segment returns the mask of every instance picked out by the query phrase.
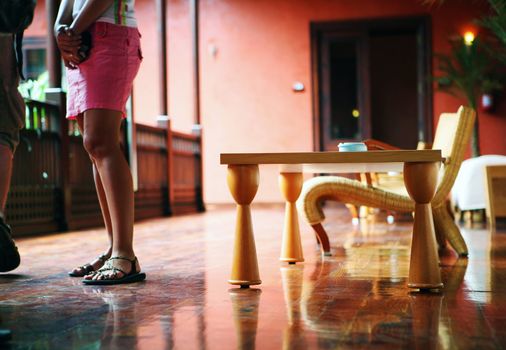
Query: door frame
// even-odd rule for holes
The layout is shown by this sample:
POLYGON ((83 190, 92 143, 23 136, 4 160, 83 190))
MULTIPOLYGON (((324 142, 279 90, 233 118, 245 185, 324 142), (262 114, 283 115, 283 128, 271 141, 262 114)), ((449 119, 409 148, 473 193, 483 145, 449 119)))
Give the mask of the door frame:
MULTIPOLYGON (((418 94, 418 111, 417 115, 418 135, 418 141, 432 142, 433 136, 433 94, 430 76, 432 72, 432 46, 431 19, 430 15, 417 16, 397 17, 336 21, 310 22, 311 55, 312 97, 313 131, 313 149, 317 151, 324 150, 323 138, 321 134, 321 108, 322 92, 320 87, 323 81, 321 77, 321 59, 320 55, 324 38, 332 33, 347 33, 357 31, 384 30, 416 30, 417 40, 418 84, 421 88, 418 94)), ((371 87, 367 86, 363 88, 368 91, 371 87)), ((371 118, 368 114, 365 118, 371 118)))

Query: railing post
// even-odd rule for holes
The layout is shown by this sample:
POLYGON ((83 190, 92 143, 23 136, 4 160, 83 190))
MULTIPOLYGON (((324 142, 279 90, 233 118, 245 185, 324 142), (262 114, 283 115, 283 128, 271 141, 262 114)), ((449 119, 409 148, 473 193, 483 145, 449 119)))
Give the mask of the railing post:
POLYGON ((166 27, 167 20, 166 17, 166 0, 156 0, 157 26, 158 51, 159 63, 159 87, 158 85, 160 103, 159 112, 162 116, 168 114, 168 89, 167 54, 166 27))
POLYGON ((167 186, 168 206, 167 211, 169 215, 173 215, 174 195, 174 182, 173 163, 174 165, 173 156, 173 147, 172 143, 173 137, 172 138, 171 118, 166 115, 160 115, 157 119, 157 126, 166 129, 166 138, 167 160, 167 186))
POLYGON ((198 136, 198 140, 199 150, 195 154, 195 161, 197 165, 197 170, 195 176, 195 188, 196 198, 195 198, 198 212, 202 212, 205 211, 205 207, 203 197, 203 152, 202 145, 203 147, 202 136, 202 124, 194 124, 192 127, 192 134, 198 136))
POLYGON ((67 230, 71 219, 71 200, 70 177, 70 152, 69 145, 70 141, 69 134, 69 124, 66 118, 66 96, 64 92, 61 88, 50 88, 46 90, 46 100, 54 103, 59 106, 59 121, 60 151, 60 169, 61 189, 62 189, 60 202, 62 207, 62 216, 60 220, 60 230, 67 230))
POLYGON ((59 0, 46 0, 45 3, 46 7, 47 33, 48 36, 47 41, 47 49, 46 54, 47 64, 49 75, 49 86, 52 88, 56 88, 61 87, 62 69, 59 49, 58 49, 55 38, 53 34, 53 26, 55 22, 58 12, 59 0))

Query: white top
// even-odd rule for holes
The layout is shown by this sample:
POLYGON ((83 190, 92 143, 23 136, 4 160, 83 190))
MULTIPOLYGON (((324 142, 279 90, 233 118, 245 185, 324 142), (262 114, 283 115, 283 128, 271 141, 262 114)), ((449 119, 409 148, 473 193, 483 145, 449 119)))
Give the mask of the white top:
MULTIPOLYGON (((96 20, 99 22, 104 22, 131 27, 137 27, 137 21, 135 15, 134 8, 135 0, 114 0, 112 5, 96 20)), ((73 8, 73 18, 76 18, 79 12, 83 7, 87 0, 75 0, 73 8)))

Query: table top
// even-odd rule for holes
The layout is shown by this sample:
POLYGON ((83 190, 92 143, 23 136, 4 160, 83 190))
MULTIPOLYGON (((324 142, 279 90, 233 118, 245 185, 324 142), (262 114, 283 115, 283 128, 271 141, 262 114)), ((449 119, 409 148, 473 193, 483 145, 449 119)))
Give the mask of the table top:
POLYGON ((444 161, 439 150, 389 150, 387 151, 343 152, 292 152, 270 153, 222 153, 220 156, 220 164, 233 165, 246 165, 277 164, 281 165, 281 172, 373 172, 402 171, 403 164, 407 162, 440 162, 444 161))

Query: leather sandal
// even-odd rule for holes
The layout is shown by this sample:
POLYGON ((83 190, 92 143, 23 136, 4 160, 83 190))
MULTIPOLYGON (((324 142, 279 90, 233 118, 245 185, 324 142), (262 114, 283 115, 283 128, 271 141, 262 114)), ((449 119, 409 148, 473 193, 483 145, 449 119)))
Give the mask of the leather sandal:
MULTIPOLYGON (((67 274, 71 277, 83 277, 91 273, 96 272, 96 271, 91 264, 86 264, 76 268, 75 270, 80 270, 80 272, 76 272, 72 271, 67 274)), ((108 258, 104 253, 96 258, 101 261, 104 265, 105 264, 108 258)))
POLYGON ((112 277, 99 280, 85 279, 84 278, 82 282, 87 285, 110 285, 131 283, 140 282, 146 279, 146 274, 137 270, 136 264, 137 262, 137 258, 131 259, 124 257, 119 256, 115 257, 112 257, 107 260, 104 266, 96 271, 96 274, 101 274, 104 276, 106 276, 105 272, 112 271, 112 277), (129 261, 131 264, 131 269, 129 273, 127 273, 121 269, 116 267, 112 265, 112 261, 117 259, 129 261), (120 278, 115 278, 120 271, 124 276, 120 278))

